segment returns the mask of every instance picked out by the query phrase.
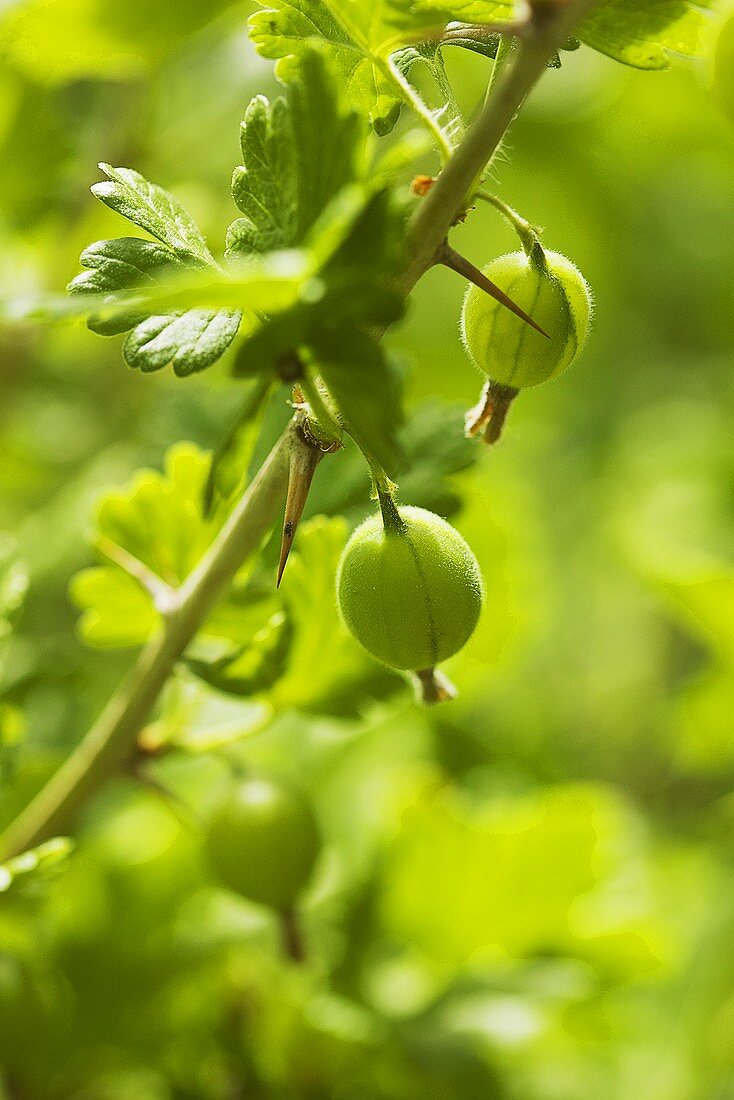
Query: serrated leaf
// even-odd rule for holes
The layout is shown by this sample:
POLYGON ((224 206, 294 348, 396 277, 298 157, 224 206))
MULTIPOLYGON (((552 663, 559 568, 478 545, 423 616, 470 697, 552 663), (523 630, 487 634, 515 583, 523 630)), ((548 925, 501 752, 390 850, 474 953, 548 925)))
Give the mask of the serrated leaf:
MULTIPOLYGON (((607 0, 595 8, 576 32, 579 39, 589 46, 623 63, 642 69, 663 69, 669 65, 671 52, 692 58, 700 54, 707 17, 701 9, 709 6, 708 1, 693 3, 688 0, 647 0, 643 4, 636 0, 607 0)), ((513 18, 514 5, 508 0, 417 0, 415 7, 419 14, 433 12, 437 22, 486 23, 513 18)))
POLYGON ((359 115, 344 107, 340 90, 320 53, 310 50, 303 53, 299 78, 289 87, 288 100, 278 99, 271 106, 263 96, 256 97, 249 106, 240 132, 244 166, 235 170, 232 183, 233 198, 245 216, 231 224, 227 237, 228 255, 288 248, 302 244, 322 214, 339 192, 355 182, 363 174, 366 136, 359 115))
MULTIPOLYGON (((185 277, 187 270, 204 270, 216 276, 219 271, 194 220, 173 196, 130 169, 100 165, 110 180, 93 186, 92 191, 102 202, 157 238, 160 243, 130 237, 97 242, 81 252, 80 263, 88 270, 72 280, 67 289, 73 295, 92 295, 111 305, 126 291, 152 292, 155 288, 185 277)), ((239 309, 220 310, 194 309, 154 315, 142 307, 116 310, 106 315, 92 314, 87 323, 91 330, 110 337, 132 329, 124 345, 123 354, 129 366, 148 372, 162 369, 170 364, 178 376, 186 376, 206 368, 222 356, 238 332, 243 315, 239 309)))
POLYGON ((593 48, 625 64, 642 69, 663 69, 669 66, 671 53, 692 57, 700 55, 707 18, 700 5, 680 0, 648 0, 643 5, 637 0, 612 0, 593 10, 577 33, 582 41, 593 48))
POLYGON ((399 389, 395 384, 395 374, 370 331, 371 326, 393 322, 402 312, 403 302, 386 280, 398 258, 396 242, 400 239, 399 213, 386 190, 372 194, 342 190, 321 218, 316 229, 329 243, 324 245, 321 237, 315 237, 312 250, 329 258, 318 275, 320 294, 312 300, 300 301, 264 326, 242 345, 233 371, 240 376, 268 367, 275 375, 286 360, 299 362, 306 370, 322 375, 336 407, 355 439, 387 469, 395 469, 397 454, 396 434, 402 419, 399 389))
MULTIPOLYGON (((86 270, 71 281, 66 289, 72 294, 101 295, 113 303, 118 292, 152 284, 160 281, 161 276, 169 277, 182 267, 169 249, 157 243, 134 237, 125 237, 116 239, 99 241, 86 248, 80 255, 80 263, 86 270)), ((137 310, 129 312, 123 311, 110 317, 90 316, 87 323, 91 330, 101 335, 116 335, 128 330, 146 316, 137 310)))
POLYGON ((294 148, 290 112, 284 101, 279 98, 271 105, 265 96, 257 95, 248 106, 241 127, 240 139, 244 165, 233 170, 232 191, 235 202, 245 216, 231 224, 227 236, 227 251, 234 253, 265 252, 289 245, 295 240, 297 217, 297 170, 293 172, 292 157, 299 152, 294 148))
MULTIPOLYGON (((103 546, 106 541, 123 550, 165 584, 179 585, 200 558, 224 520, 221 512, 210 519, 203 518, 201 507, 202 490, 208 476, 209 458, 191 444, 178 444, 167 453, 163 472, 148 470, 139 472, 128 487, 108 492, 98 503, 93 541, 103 546)), ((160 620, 152 599, 143 586, 119 565, 110 563, 84 570, 73 578, 70 589, 72 599, 83 612, 78 628, 86 642, 97 647, 125 647, 144 643, 160 620)))
POLYGON ((286 83, 298 75, 303 58, 314 39, 320 39, 326 46, 330 70, 344 87, 351 101, 358 110, 366 112, 372 125, 378 134, 388 134, 396 123, 400 110, 402 98, 390 76, 384 58, 372 49, 369 37, 379 38, 381 0, 368 6, 361 0, 350 4, 351 11, 331 0, 276 0, 261 11, 256 13, 249 19, 249 33, 255 47, 262 56, 277 61, 276 74, 286 83))
POLYGON ((196 223, 178 200, 163 188, 146 180, 140 173, 131 169, 100 163, 99 167, 108 177, 108 181, 95 184, 91 189, 93 194, 108 207, 149 233, 170 249, 173 254, 183 261, 197 262, 203 266, 214 265, 214 259, 196 223))
POLYGON ((205 369, 222 356, 232 342, 239 328, 241 315, 238 311, 190 310, 184 313, 147 317, 126 338, 123 348, 124 357, 129 366, 145 372, 157 371, 170 364, 177 375, 183 377, 205 369))
POLYGON ((264 10, 253 15, 249 22, 250 36, 259 53, 276 61, 276 74, 287 84, 299 74, 306 54, 314 42, 322 43, 330 72, 335 75, 352 103, 360 113, 367 114, 374 129, 380 136, 389 133, 396 123, 404 97, 404 89, 390 66, 390 57, 409 44, 419 42, 422 34, 434 33, 441 24, 455 17, 429 5, 406 4, 398 0, 349 0, 348 4, 335 0, 273 0, 264 10))

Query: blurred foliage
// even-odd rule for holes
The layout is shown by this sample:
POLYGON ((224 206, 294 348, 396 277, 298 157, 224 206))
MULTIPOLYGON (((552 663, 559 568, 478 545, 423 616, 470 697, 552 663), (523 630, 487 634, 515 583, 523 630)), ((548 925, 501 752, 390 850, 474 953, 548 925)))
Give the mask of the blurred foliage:
MULTIPOLYGON (((596 323, 582 362, 560 381, 518 399, 499 449, 482 453, 461 439, 461 408, 475 401, 480 382, 458 343, 461 280, 439 268, 427 275, 388 342, 406 393, 400 499, 450 514, 479 556, 489 601, 476 637, 448 666, 462 694, 435 712, 420 709, 407 682, 372 663, 342 631, 331 596, 336 558, 350 528, 372 508, 365 469, 354 446, 323 460, 281 589, 273 590, 278 538, 271 538, 199 636, 144 734, 150 745, 175 749, 146 763, 143 783, 121 777, 87 807, 73 854, 60 843, 0 871, 0 1097, 4 1100, 229 1100, 234 1097, 298 1100, 589 1100, 721 1100, 734 1092, 734 894, 732 890, 734 750, 734 310, 734 157, 729 24, 714 59, 650 74, 618 66, 586 47, 566 56, 529 101, 494 169, 499 192, 581 268, 596 292, 596 323), (257 766, 297 779, 311 793, 327 845, 302 913, 309 958, 303 969, 285 964, 271 915, 214 888, 204 867, 196 825, 234 768, 257 766)), ((229 378, 236 349, 203 376, 141 375, 124 366, 119 347, 74 324, 0 330, 0 825, 10 821, 77 741, 123 674, 157 614, 144 586, 120 565, 119 547, 168 583, 183 577, 226 515, 235 493, 289 414, 287 388, 271 388, 258 430, 246 426, 226 460, 208 520, 200 510, 210 459, 237 419, 247 383, 229 378)), ((119 218, 87 194, 99 163, 132 164, 176 194, 209 239, 221 239, 237 213, 229 191, 239 120, 251 96, 278 88, 243 33, 249 4, 32 0, 0 11, 0 280, 15 291, 59 291, 76 273, 86 243, 120 233, 119 218)), ((515 244, 501 220, 482 206, 456 232, 457 245, 480 264, 515 244)), ((483 93, 488 59, 456 49, 445 56, 461 105, 470 111, 483 93)), ((390 117, 391 104, 376 100, 376 120, 390 117)))

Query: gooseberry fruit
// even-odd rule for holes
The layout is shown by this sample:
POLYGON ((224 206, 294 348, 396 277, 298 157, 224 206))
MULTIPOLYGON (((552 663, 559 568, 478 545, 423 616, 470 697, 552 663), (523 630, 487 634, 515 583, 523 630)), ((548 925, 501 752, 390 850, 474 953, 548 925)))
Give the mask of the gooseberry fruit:
POLYGON ((591 312, 591 295, 588 285, 576 267, 561 254, 536 248, 531 257, 522 251, 500 256, 483 268, 483 274, 495 283, 547 333, 547 337, 537 332, 478 287, 471 285, 465 296, 461 321, 462 337, 467 350, 477 366, 493 382, 516 390, 540 384, 556 376, 568 367, 580 351, 587 336, 591 312))
POLYGON ((215 809, 209 820, 205 836, 205 847, 212 869, 222 885, 254 902, 282 911, 290 910, 312 874, 321 846, 319 829, 309 802, 302 792, 289 784, 261 775, 253 775, 239 781, 215 809))
POLYGON ((479 566, 468 544, 450 524, 431 512, 417 507, 396 507, 392 503, 392 513, 372 516, 355 530, 345 548, 338 568, 337 585, 339 607, 346 626, 368 652, 391 668, 424 672, 457 652, 466 643, 477 625, 483 602, 483 584, 479 566))

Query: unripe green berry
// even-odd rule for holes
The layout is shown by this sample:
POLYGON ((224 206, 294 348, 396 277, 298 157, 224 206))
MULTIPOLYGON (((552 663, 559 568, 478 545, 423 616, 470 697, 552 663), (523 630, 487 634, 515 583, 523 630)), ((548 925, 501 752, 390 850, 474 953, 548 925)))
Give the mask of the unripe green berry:
POLYGON ((462 337, 467 350, 479 369, 493 381, 515 389, 533 386, 555 377, 568 367, 581 350, 588 332, 591 312, 591 296, 589 288, 580 272, 569 260, 556 252, 544 252, 545 262, 537 258, 532 260, 522 251, 499 256, 483 269, 483 274, 496 284, 548 334, 548 339, 477 287, 471 284, 465 296, 461 323, 462 337))
POLYGON ((299 790, 281 781, 262 776, 252 776, 239 781, 215 809, 208 823, 205 836, 205 847, 213 871, 223 886, 255 902, 283 911, 290 909, 310 878, 321 848, 319 829, 309 802, 299 790))
POLYGON ((369 653, 392 668, 417 671, 430 669, 458 651, 466 643, 476 627, 483 601, 483 584, 478 564, 468 544, 452 526, 432 512, 416 507, 402 507, 396 510, 397 523, 385 526, 379 514, 367 519, 352 535, 343 552, 337 576, 337 588, 340 610, 346 626, 369 653))

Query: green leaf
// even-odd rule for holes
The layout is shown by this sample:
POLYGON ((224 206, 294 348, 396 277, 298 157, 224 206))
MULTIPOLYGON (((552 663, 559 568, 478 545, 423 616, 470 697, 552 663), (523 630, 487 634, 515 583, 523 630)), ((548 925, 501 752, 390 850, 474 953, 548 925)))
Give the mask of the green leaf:
POLYGON ((184 261, 197 262, 203 266, 214 265, 214 260, 200 231, 191 217, 177 199, 158 185, 152 184, 136 171, 126 168, 115 168, 105 163, 100 163, 99 167, 109 180, 92 185, 91 192, 107 206, 150 234, 168 247, 173 254, 184 261))
POLYGON ((324 58, 313 49, 303 53, 298 79, 290 86, 287 102, 280 98, 271 105, 262 95, 254 98, 248 108, 240 131, 244 167, 235 168, 232 184, 233 197, 245 217, 234 222, 228 231, 227 254, 247 253, 289 248, 302 244, 324 211, 341 190, 359 179, 364 172, 366 134, 358 114, 344 107, 339 87, 327 69, 324 58))
POLYGON ((397 263, 403 213, 386 189, 372 193, 356 188, 341 190, 317 223, 311 236, 311 251, 325 260, 308 294, 256 332, 242 345, 233 370, 240 376, 267 368, 277 375, 283 362, 299 361, 303 368, 322 375, 336 406, 356 438, 388 468, 394 468, 397 455, 396 432, 402 420, 398 387, 394 383, 395 376, 369 329, 392 322, 401 314, 404 303, 388 283, 397 263))
POLYGON ((71 599, 82 613, 78 623, 79 633, 88 645, 95 648, 122 648, 143 645, 160 622, 150 597, 138 583, 121 569, 105 566, 83 569, 72 578, 69 590, 71 599))
MULTIPOLYGON (((121 292, 135 290, 149 293, 193 269, 216 274, 220 272, 195 222, 174 197, 133 170, 100 165, 110 180, 93 186, 92 191, 106 205, 158 239, 160 243, 129 237, 97 242, 81 252, 80 263, 88 270, 72 280, 67 289, 73 295, 90 295, 100 299, 103 304, 113 304, 123 296, 121 292)), ((129 366, 148 372, 159 370, 171 364, 177 376, 186 376, 206 368, 222 356, 238 332, 242 318, 241 310, 194 309, 149 316, 149 311, 141 307, 117 310, 106 315, 92 314, 87 321, 89 328, 102 335, 115 335, 132 329, 124 344, 123 355, 129 366)))
MULTIPOLYGON (((86 643, 97 648, 116 648, 143 645, 161 622, 154 595, 166 585, 176 589, 192 572, 224 524, 236 500, 236 494, 221 498, 207 516, 201 506, 210 474, 211 456, 189 443, 178 443, 166 453, 163 471, 145 470, 138 472, 128 486, 106 492, 97 505, 92 542, 103 563, 83 570, 71 580, 70 596, 82 612, 78 628, 86 643)), ((201 663, 202 674, 210 662, 223 673, 230 660, 244 658, 246 649, 282 608, 269 575, 266 585, 250 578, 255 566, 251 561, 239 572, 225 601, 216 607, 198 634, 190 656, 201 663)))
MULTIPOLYGON (((221 526, 226 514, 222 509, 209 519, 204 518, 201 508, 202 493, 209 471, 209 457, 190 444, 181 443, 167 452, 163 473, 147 469, 138 473, 128 487, 108 492, 98 503, 93 540, 104 556, 108 546, 121 549, 163 584, 178 586, 194 567, 221 526)), ((139 581, 115 561, 84 570, 71 581, 71 597, 83 613, 78 626, 86 643, 98 647, 120 647, 144 644, 159 621, 152 597, 139 581)))
POLYGON ((150 317, 141 322, 128 336, 123 347, 123 354, 129 366, 145 372, 160 370, 170 364, 177 375, 183 377, 207 368, 224 354, 237 333, 241 316, 238 311, 190 310, 184 313, 150 317))
POLYGON ((232 191, 236 204, 245 216, 231 224, 227 237, 227 251, 234 253, 264 252, 287 246, 296 238, 297 213, 296 182, 298 169, 293 170, 292 157, 299 152, 294 146, 290 112, 283 99, 278 99, 271 105, 265 96, 260 95, 251 100, 242 123, 240 137, 244 166, 234 169, 232 191))
POLYGON ((700 55, 707 18, 701 7, 705 5, 691 3, 686 0, 647 0, 643 5, 637 0, 612 0, 594 10, 578 31, 578 37, 589 46, 621 62, 637 68, 654 70, 669 67, 671 52, 692 58, 700 55))
POLYGON ((324 380, 345 422, 349 432, 361 448, 376 458, 389 474, 395 474, 399 458, 397 434, 402 422, 401 390, 399 376, 379 344, 369 334, 344 326, 322 334, 315 349, 317 369, 324 380))
MULTIPOLYGON (((80 264, 87 270, 74 278, 67 287, 68 293, 101 295, 113 303, 117 292, 144 286, 159 282, 161 276, 170 276, 182 268, 169 249, 151 241, 133 237, 125 237, 112 240, 99 241, 89 246, 80 254, 80 264)), ((90 316, 87 323, 91 330, 101 335, 116 335, 126 331, 143 319, 145 314, 138 311, 117 313, 111 317, 90 316)))
POLYGON ((256 630, 248 640, 220 657, 206 659, 202 656, 188 655, 185 662, 190 671, 210 686, 227 694, 244 697, 261 694, 273 686, 283 672, 291 640, 290 623, 282 611, 278 610, 269 617, 263 626, 256 630))
MULTIPOLYGON (((670 53, 691 57, 700 56, 707 16, 701 9, 709 6, 709 2, 693 3, 687 0, 607 0, 596 7, 575 34, 587 45, 623 63, 642 69, 664 69, 670 64, 670 53)), ((454 0, 450 4, 443 0, 417 0, 414 11, 424 16, 432 11, 437 22, 487 23, 513 18, 513 4, 502 0, 454 0)))
POLYGON ((264 9, 250 17, 249 35, 260 55, 277 61, 276 74, 287 83, 300 72, 303 59, 315 39, 320 39, 325 45, 329 68, 358 110, 366 112, 377 134, 388 134, 397 122, 402 100, 401 94, 390 77, 385 55, 379 52, 380 41, 390 36, 390 25, 384 22, 383 10, 393 7, 383 0, 367 3, 363 0, 353 0, 348 6, 331 0, 275 0, 264 9))

